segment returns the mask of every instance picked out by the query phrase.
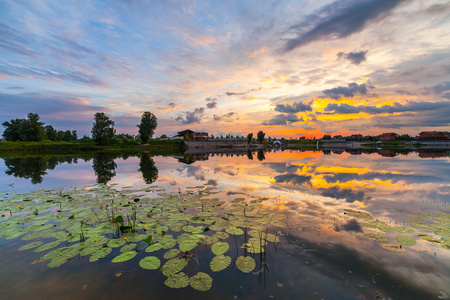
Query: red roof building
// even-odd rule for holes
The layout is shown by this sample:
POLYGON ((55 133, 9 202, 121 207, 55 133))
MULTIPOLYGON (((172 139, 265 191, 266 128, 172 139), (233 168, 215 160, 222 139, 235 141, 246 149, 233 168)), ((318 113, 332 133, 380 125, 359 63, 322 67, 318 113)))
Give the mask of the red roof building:
POLYGON ((450 139, 450 137, 448 133, 447 132, 431 131, 420 132, 419 136, 416 136, 416 139, 423 140, 446 140, 450 139))
POLYGON ((380 141, 395 141, 397 138, 398 134, 394 133, 384 133, 378 136, 378 137, 380 141))

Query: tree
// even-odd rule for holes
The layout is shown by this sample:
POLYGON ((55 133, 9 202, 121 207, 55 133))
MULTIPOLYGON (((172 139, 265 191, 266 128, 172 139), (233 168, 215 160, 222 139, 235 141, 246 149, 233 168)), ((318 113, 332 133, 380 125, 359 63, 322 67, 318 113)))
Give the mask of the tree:
POLYGON ((143 155, 140 159, 139 167, 138 171, 142 172, 142 175, 146 183, 149 184, 153 183, 158 177, 158 170, 152 158, 147 155, 149 154, 143 154, 143 155))
POLYGON ((21 124, 27 120, 23 119, 13 119, 9 122, 5 122, 1 125, 5 127, 5 129, 3 133, 3 137, 8 141, 12 141, 12 142, 21 140, 20 133, 21 124))
POLYGON ((57 141, 58 137, 57 131, 52 125, 48 125, 44 127, 46 135, 47 135, 47 139, 53 141, 57 141))
POLYGON ((331 135, 328 135, 326 134, 320 139, 325 140, 331 140, 332 139, 331 135))
POLYGON ((20 135, 21 141, 41 141, 46 139, 46 135, 45 130, 43 125, 46 123, 42 122, 38 122, 40 118, 38 114, 30 113, 28 115, 28 119, 21 123, 20 128, 20 135))
POLYGON ((253 133, 249 133, 247 136, 247 140, 248 144, 250 144, 252 140, 253 136, 253 133))
POLYGON ((95 116, 93 126, 91 131, 93 140, 98 143, 102 145, 109 144, 114 137, 115 131, 114 126, 114 122, 111 120, 102 112, 103 113, 96 113, 95 116))
POLYGON ((157 120, 156 116, 152 113, 147 111, 148 112, 144 112, 141 118, 141 123, 136 127, 139 127, 139 134, 143 142, 143 143, 147 143, 148 139, 152 137, 157 126, 157 120))
POLYGON ((265 135, 266 134, 262 131, 259 131, 257 134, 257 140, 260 144, 263 143, 265 135))

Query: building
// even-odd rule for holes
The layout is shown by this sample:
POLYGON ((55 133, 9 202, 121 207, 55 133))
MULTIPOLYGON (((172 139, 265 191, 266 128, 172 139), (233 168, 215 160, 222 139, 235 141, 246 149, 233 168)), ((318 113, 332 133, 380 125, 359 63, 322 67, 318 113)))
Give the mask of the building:
POLYGON ((344 137, 341 135, 335 135, 333 138, 333 140, 344 140, 344 137))
POLYGON ((198 141, 205 141, 209 140, 209 137, 207 132, 197 132, 187 129, 189 130, 186 130, 178 132, 177 136, 180 137, 185 137, 183 138, 187 140, 198 141))
POLYGON ((446 140, 450 139, 450 136, 448 132, 430 131, 420 132, 419 136, 416 136, 416 139, 423 140, 434 140, 432 141, 439 140, 446 140))
POLYGON ((378 136, 378 137, 380 141, 395 141, 397 139, 398 135, 399 134, 393 133, 384 133, 378 136))

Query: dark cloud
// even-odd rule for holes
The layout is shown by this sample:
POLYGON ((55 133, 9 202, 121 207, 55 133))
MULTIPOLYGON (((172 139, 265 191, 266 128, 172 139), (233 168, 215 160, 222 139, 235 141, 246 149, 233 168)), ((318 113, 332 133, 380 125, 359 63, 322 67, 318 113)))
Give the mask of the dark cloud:
POLYGON ((209 103, 206 104, 206 105, 208 109, 212 109, 217 107, 217 98, 206 98, 205 100, 209 102, 209 103))
POLYGON ((341 86, 335 87, 337 88, 327 89, 322 92, 327 96, 336 100, 341 98, 341 96, 349 97, 353 97, 356 93, 358 93, 362 95, 366 95, 367 93, 367 88, 366 84, 362 84, 358 85, 357 83, 349 83, 347 87, 341 86))
POLYGON ((218 180, 215 180, 212 179, 208 180, 206 184, 209 185, 217 186, 218 184, 218 180))
POLYGON ((233 92, 228 92, 224 93, 228 96, 241 95, 243 95, 247 93, 245 92, 237 92, 239 93, 233 92))
POLYGON ((413 95, 415 94, 411 92, 406 90, 395 90, 396 93, 403 95, 413 95))
POLYGON ((204 107, 198 107, 200 108, 195 108, 194 111, 190 112, 185 112, 185 117, 180 116, 175 119, 177 121, 182 122, 182 124, 187 124, 200 123, 205 109, 204 107))
POLYGON ((389 15, 389 12, 405 0, 349 0, 345 1, 336 1, 320 9, 313 14, 308 16, 301 22, 290 27, 287 34, 294 37, 288 38, 283 51, 290 51, 298 47, 304 46, 312 42, 322 40, 330 40, 344 38, 354 33, 361 31, 367 26, 370 21, 379 20, 389 15))
POLYGON ((16 90, 24 90, 25 88, 18 86, 11 86, 13 87, 8 87, 5 89, 16 90))
POLYGON ((431 87, 431 91, 435 94, 441 94, 442 92, 450 90, 450 81, 442 84, 436 85, 431 87))
POLYGON ((275 108, 275 112, 276 111, 284 113, 298 113, 304 111, 312 111, 312 108, 310 104, 306 104, 302 102, 295 102, 291 105, 292 104, 277 104, 275 108))
POLYGON ((350 53, 341 52, 337 53, 337 57, 340 59, 345 59, 349 60, 352 64, 358 65, 362 62, 367 60, 366 55, 368 51, 359 51, 357 52, 348 52, 350 53))
POLYGON ((303 120, 301 117, 300 119, 294 114, 290 114, 286 115, 282 114, 278 114, 280 115, 277 115, 268 121, 263 122, 263 125, 286 125, 290 123, 298 122, 302 122, 303 120))
POLYGON ((282 175, 278 175, 274 177, 276 183, 290 183, 296 185, 301 185, 305 183, 309 183, 311 179, 311 176, 300 175, 296 174, 284 174, 282 175))
POLYGON ((364 192, 362 191, 356 191, 349 189, 341 189, 337 187, 333 187, 328 189, 327 189, 322 192, 322 196, 338 199, 345 199, 346 202, 352 203, 355 201, 363 201, 364 199, 364 192))
POLYGON ((392 105, 384 105, 379 107, 373 106, 366 106, 362 105, 358 106, 354 106, 347 104, 328 104, 324 111, 329 112, 334 111, 334 113, 343 114, 351 114, 358 113, 362 112, 370 114, 390 114, 398 112, 410 112, 434 110, 439 110, 445 108, 450 108, 450 102, 420 102, 408 101, 403 105, 397 102, 392 105))
POLYGON ((221 116, 217 115, 213 115, 214 120, 218 121, 223 120, 227 120, 225 119, 231 120, 232 117, 238 114, 235 112, 230 112, 228 113, 227 113, 221 116))

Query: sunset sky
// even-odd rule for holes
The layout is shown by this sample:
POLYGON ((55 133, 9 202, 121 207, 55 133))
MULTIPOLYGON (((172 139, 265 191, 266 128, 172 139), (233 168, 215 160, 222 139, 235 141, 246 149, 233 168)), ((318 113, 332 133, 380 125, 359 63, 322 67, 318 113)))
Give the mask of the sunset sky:
POLYGON ((424 130, 450 130, 450 2, 421 0, 269 1, 113 1, 64 1, 0 0, 0 123, 25 116, 30 112, 38 113, 42 121, 61 130, 77 130, 79 136, 90 133, 95 112, 105 112, 114 122, 118 133, 137 134, 137 125, 143 112, 152 111, 158 119, 157 137, 162 134, 170 135, 185 129, 221 134, 246 134, 263 130, 269 136, 292 138, 357 133, 376 135, 385 132, 409 133, 414 136, 424 130))

